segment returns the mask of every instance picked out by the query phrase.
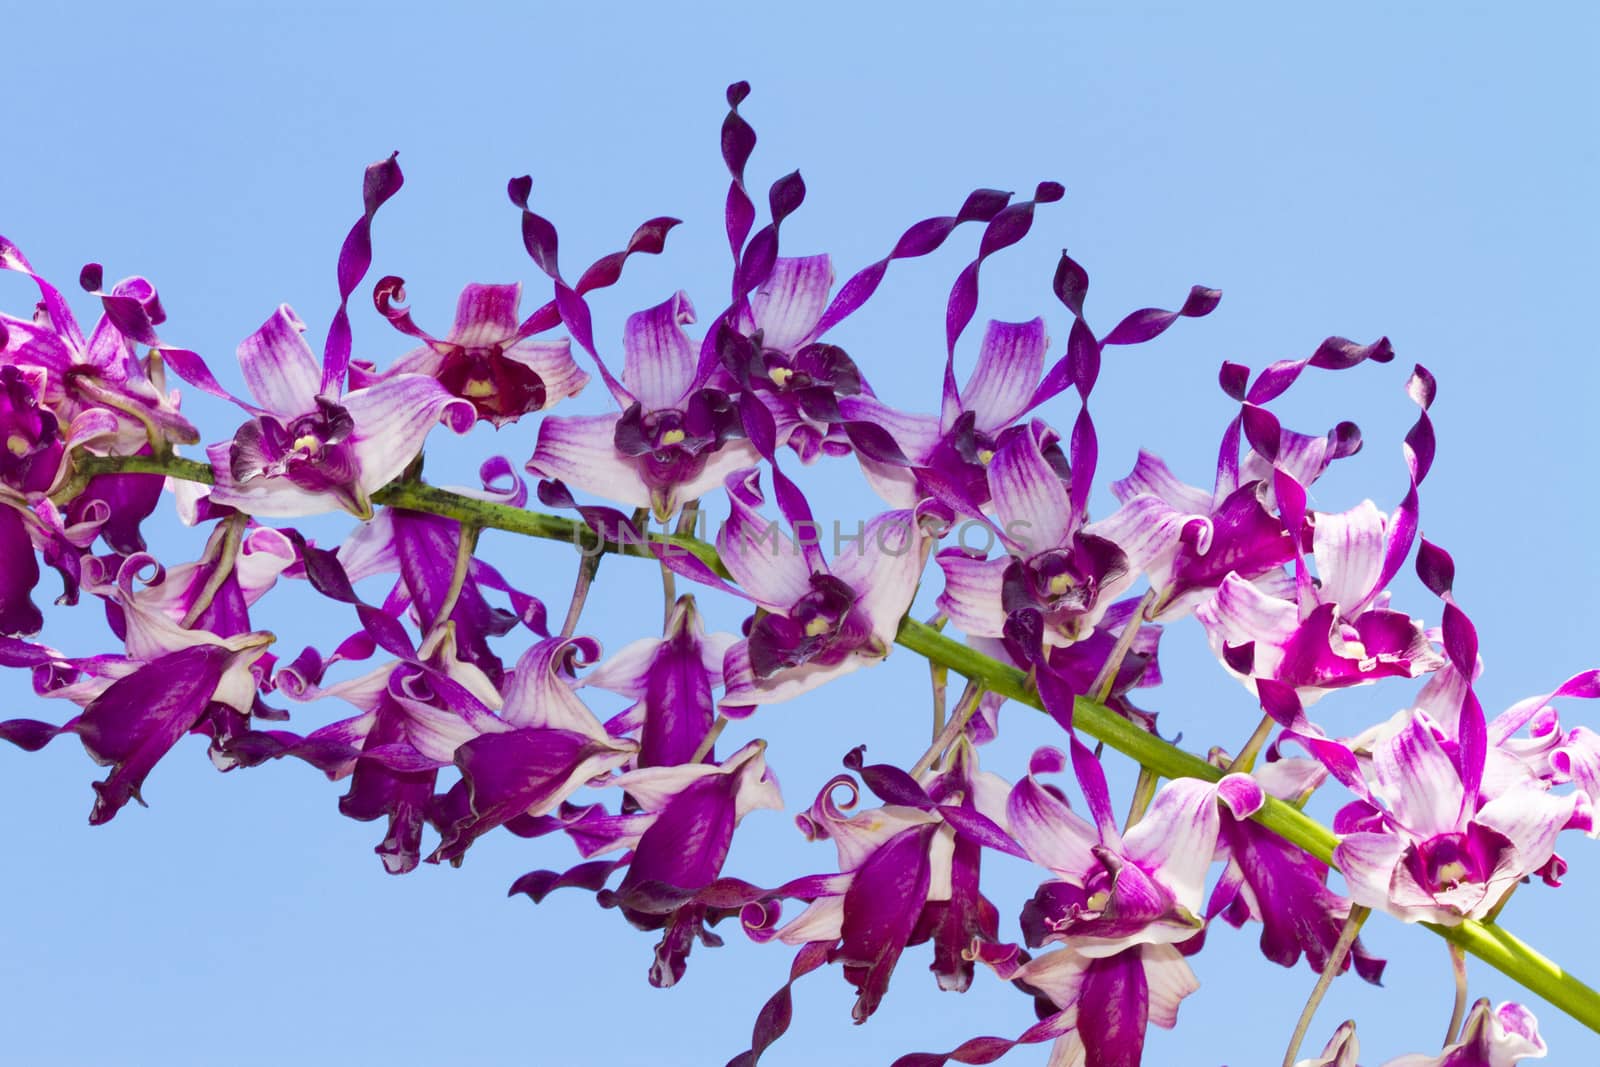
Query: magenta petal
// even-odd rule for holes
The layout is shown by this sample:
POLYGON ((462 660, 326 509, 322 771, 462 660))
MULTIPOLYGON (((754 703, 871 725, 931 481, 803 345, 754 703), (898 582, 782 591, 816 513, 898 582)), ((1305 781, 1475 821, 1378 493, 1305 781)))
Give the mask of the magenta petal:
POLYGON ((320 390, 322 372, 315 355, 302 335, 306 327, 288 304, 282 304, 258 330, 239 344, 238 354, 241 370, 251 392, 264 409, 287 420, 313 410, 313 399, 320 390))
POLYGON ((751 309, 756 327, 763 332, 763 346, 792 353, 801 343, 810 339, 823 311, 834 280, 834 274, 830 257, 826 255, 804 257, 779 257, 775 261, 772 273, 751 297, 751 309))
POLYGON ((1086 1055, 1086 1067, 1140 1067, 1149 1012, 1148 987, 1140 949, 1135 947, 1111 957, 1091 961, 1085 973, 1078 1001, 1079 1030, 1086 1055))
POLYGON ((962 411, 972 411, 977 417, 977 429, 992 434, 1009 425, 1024 413, 1043 374, 1044 361, 1049 342, 1043 318, 1021 323, 990 321, 982 339, 976 367, 960 397, 962 411))
POLYGON ((851 1016, 859 1023, 874 1013, 886 990, 892 973, 910 937, 926 900, 931 879, 929 848, 938 824, 930 824, 901 832, 877 850, 856 873, 845 896, 842 941, 832 957, 843 965, 845 977, 859 991, 851 1016))
POLYGON ((489 284, 471 283, 464 288, 459 297, 455 319, 447 340, 465 347, 486 347, 500 343, 519 332, 518 309, 521 291, 521 284, 489 284))
POLYGON ((162 656, 115 682, 90 703, 72 728, 96 763, 115 765, 106 781, 95 784, 97 799, 89 821, 97 825, 110 820, 129 799, 139 799, 140 786, 152 768, 203 716, 234 653, 218 645, 199 645, 162 656))
POLYGON ((356 424, 354 450, 359 464, 361 485, 370 494, 395 479, 418 454, 427 435, 443 417, 458 433, 470 428, 476 416, 470 404, 453 398, 433 379, 420 375, 401 375, 346 395, 342 403, 356 424))
POLYGON ((1006 616, 1002 600, 1005 573, 1012 564, 1011 557, 1002 555, 993 559, 978 559, 957 548, 940 551, 935 557, 945 576, 945 587, 938 600, 938 608, 948 616, 951 624, 970 637, 999 638, 1003 636, 1006 616))
POLYGON ((12 507, 0 503, 0 560, 5 560, 0 572, 0 633, 9 636, 23 636, 38 633, 44 624, 42 614, 32 601, 31 594, 40 577, 38 561, 21 513, 12 507))
POLYGON ((651 505, 651 495, 635 464, 617 451, 614 442, 619 414, 570 417, 553 416, 545 418, 541 424, 537 446, 527 469, 547 478, 559 479, 569 485, 612 501, 637 508, 651 505))
POLYGON ((694 347, 682 326, 695 321, 693 308, 685 294, 680 292, 661 304, 629 316, 625 327, 622 381, 647 410, 678 408, 693 386, 698 360, 694 347))

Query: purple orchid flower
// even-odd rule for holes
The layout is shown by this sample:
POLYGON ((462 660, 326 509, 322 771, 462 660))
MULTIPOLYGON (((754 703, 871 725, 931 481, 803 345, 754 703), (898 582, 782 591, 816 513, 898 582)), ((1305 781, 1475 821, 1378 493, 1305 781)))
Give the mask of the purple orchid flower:
POLYGON ((1339 1026, 1319 1056, 1296 1061, 1295 1067, 1359 1067, 1357 1060, 1360 1053, 1360 1045, 1354 1022, 1347 1020, 1339 1026))
MULTIPOLYGON (((51 652, 36 667, 36 685, 42 695, 69 700, 84 707, 83 713, 63 726, 34 732, 38 745, 61 733, 77 733, 93 759, 114 769, 105 781, 95 785, 97 800, 90 818, 92 825, 107 822, 131 799, 140 801, 143 782, 159 760, 188 732, 210 734, 213 758, 225 769, 221 743, 261 706, 257 698, 258 676, 265 672, 272 634, 250 630, 247 611, 294 558, 284 538, 275 531, 259 530, 235 545, 218 532, 201 561, 167 571, 146 554, 106 561, 90 557, 84 570, 84 589, 106 599, 108 620, 126 645, 126 655, 70 660, 51 652)), ((11 736, 16 723, 6 724, 0 735, 11 736)))
POLYGON ((1092 633, 1114 600, 1136 581, 1145 561, 1131 556, 1076 507, 1056 433, 1036 419, 1031 424, 1003 432, 988 463, 988 481, 997 522, 996 534, 1010 554, 989 559, 964 548, 945 549, 936 556, 947 581, 938 603, 941 610, 970 637, 1004 639, 1014 659, 1034 663, 1049 649, 1068 646, 1092 633))
POLYGON ((576 695, 570 675, 574 668, 597 659, 599 648, 591 639, 553 639, 538 643, 522 657, 505 690, 500 718, 507 728, 482 733, 456 747, 451 759, 462 772, 462 781, 437 804, 431 816, 441 827, 443 842, 429 860, 459 862, 469 845, 489 830, 517 819, 535 819, 552 812, 584 783, 600 778, 631 759, 639 749, 633 741, 612 736, 576 695))
POLYGON ((695 318, 687 296, 681 292, 661 304, 628 317, 624 335, 624 364, 620 381, 600 365, 606 384, 623 411, 619 414, 581 417, 548 416, 541 424, 538 442, 527 469, 543 477, 557 479, 605 498, 636 507, 649 507, 663 521, 675 513, 681 503, 698 498, 718 485, 733 471, 756 461, 756 453, 745 441, 736 408, 726 392, 711 385, 712 371, 702 368, 684 326, 695 318))
POLYGON ((851 1014, 859 1024, 876 1011, 905 949, 931 940, 935 953, 931 966, 941 990, 964 992, 973 978, 972 944, 998 940, 998 913, 979 891, 980 856, 984 846, 1018 852, 1005 833, 1007 783, 974 767, 970 750, 962 749, 947 771, 926 773, 920 782, 884 765, 863 767, 859 748, 845 762, 891 803, 851 815, 860 794, 854 778, 841 774, 824 786, 809 811, 795 820, 809 840, 832 839, 837 847, 839 876, 813 888, 814 898, 802 913, 775 932, 778 939, 790 945, 824 944, 831 946, 827 959, 841 964, 845 978, 859 993, 851 1014), (833 796, 842 787, 848 794, 842 805, 833 796))
POLYGON ((713 902, 701 898, 715 887, 737 826, 752 810, 782 810, 781 793, 765 762, 765 741, 751 742, 721 762, 644 767, 615 776, 606 784, 623 790, 636 810, 620 816, 585 810, 563 824, 585 858, 624 848, 629 851, 616 862, 591 861, 561 875, 546 871, 530 872, 513 885, 511 893, 526 892, 537 902, 558 885, 582 885, 594 890, 601 905, 619 907, 626 919, 638 929, 663 931, 648 978, 653 986, 673 986, 683 976, 690 950, 696 938, 712 947, 722 943, 706 926, 725 915, 713 902), (605 879, 622 865, 628 869, 616 890, 603 889, 605 879))
MULTIPOLYGON (((1214 888, 1207 909, 1207 918, 1219 915, 1236 928, 1251 920, 1262 924, 1260 945, 1263 956, 1285 967, 1295 967, 1303 954, 1310 969, 1323 972, 1348 916, 1350 901, 1327 888, 1328 866, 1249 819, 1236 818, 1229 810, 1222 810, 1220 842, 1229 865, 1214 888)), ((1280 759, 1257 769, 1253 776, 1265 793, 1299 805, 1328 777, 1320 762, 1305 759, 1280 759)), ((1386 962, 1370 955, 1358 937, 1341 967, 1341 973, 1352 965, 1367 982, 1379 984, 1386 962)))
POLYGON ((527 327, 538 323, 537 317, 524 324, 519 318, 521 283, 505 285, 469 284, 461 293, 451 331, 441 340, 415 327, 408 310, 394 305, 405 299, 404 280, 390 275, 378 281, 374 298, 380 312, 402 332, 422 340, 422 345, 401 357, 381 376, 365 363, 352 363, 351 384, 360 388, 400 374, 421 374, 435 379, 452 395, 472 404, 479 420, 490 421, 497 429, 527 414, 542 411, 580 392, 590 377, 572 361, 570 340, 540 341, 527 336, 527 327))
POLYGON ((840 413, 849 420, 876 424, 888 431, 912 466, 901 468, 863 457, 860 463, 870 485, 893 507, 911 507, 923 494, 917 489, 915 468, 931 468, 954 485, 963 487, 976 506, 987 501, 986 469, 996 452, 998 434, 1027 413, 1042 377, 1049 340, 1042 317, 1020 323, 989 321, 981 342, 976 365, 965 387, 958 394, 948 385, 943 413, 937 417, 903 413, 868 395, 841 398, 840 413))
MULTIPOLYGON (((152 380, 150 369, 134 352, 135 342, 166 350, 154 331, 166 318, 155 289, 145 278, 132 277, 117 283, 109 293, 98 292, 102 275, 97 263, 86 266, 80 280, 101 299, 105 312, 87 339, 60 290, 34 272, 19 248, 0 235, 0 270, 16 271, 33 279, 42 297, 32 322, 0 313, 0 349, 5 361, 42 373, 40 400, 65 427, 85 416, 107 425, 97 426, 96 446, 112 454, 133 454, 151 442, 152 435, 173 443, 198 442, 200 433, 179 413, 177 393, 168 394, 152 380)), ((81 429, 68 432, 81 439, 86 436, 81 429)), ((180 357, 192 354, 173 349, 180 357)))
POLYGON ((1085 749, 1074 759, 1095 823, 1084 821, 1037 776, 1062 770, 1067 761, 1060 751, 1046 748, 1035 752, 1028 777, 1014 787, 1008 800, 1009 830, 1030 857, 1060 877, 1043 885, 1024 910, 1021 918, 1027 944, 1034 948, 1055 942, 1065 946, 1001 975, 1042 992, 1058 1009, 1075 1012, 1075 1029, 1058 1039, 1058 1054, 1068 1063, 1072 1055, 1084 1055, 1091 1066, 1138 1063, 1147 1024, 1174 1026, 1177 1004, 1198 986, 1178 947, 1201 933, 1204 879, 1216 851, 1221 829, 1219 802, 1242 820, 1259 808, 1265 796, 1249 776, 1233 774, 1216 783, 1184 778, 1170 783, 1158 793, 1145 817, 1125 835, 1119 832, 1110 811, 1109 795, 1098 763, 1085 749))
POLYGON ((1344 513, 1312 515, 1312 543, 1319 581, 1312 582, 1302 560, 1292 597, 1277 596, 1234 573, 1226 576, 1213 598, 1195 611, 1222 665, 1253 690, 1255 678, 1271 679, 1293 687, 1302 705, 1307 705, 1336 688, 1366 684, 1384 677, 1413 677, 1436 670, 1445 662, 1428 640, 1420 622, 1387 607, 1389 568, 1396 530, 1404 526, 1383 515, 1369 500, 1344 513))
POLYGON ((1464 1024, 1460 1040, 1444 1049, 1437 1057, 1415 1054, 1403 1056, 1388 1062, 1384 1067, 1511 1067, 1522 1060, 1544 1058, 1548 1049, 1538 1032, 1537 1020, 1527 1008, 1513 1002, 1506 1002, 1491 1010, 1488 999, 1481 999, 1475 1003, 1464 1024))
POLYGON ((417 373, 394 376, 341 396, 339 381, 326 381, 332 362, 321 368, 302 334, 305 327, 286 304, 239 346, 239 363, 252 393, 261 404, 258 414, 239 429, 232 440, 207 447, 216 480, 211 500, 255 515, 306 516, 341 506, 363 520, 372 518, 371 494, 398 476, 417 454, 431 427, 443 418, 457 433, 465 433, 477 418, 471 404, 453 397, 434 379, 417 373))
MULTIPOLYGON (((634 705, 607 725, 616 734, 639 732, 638 768, 688 763, 711 729, 715 712, 713 689, 722 685, 724 656, 736 639, 731 633, 707 634, 693 597, 685 595, 677 600, 661 638, 643 638, 623 648, 587 676, 583 683, 635 699, 634 705)), ((711 751, 704 758, 713 759, 711 751)))
POLYGON ((729 648, 723 665, 727 688, 722 704, 724 712, 788 699, 889 654, 900 620, 910 606, 932 542, 929 530, 943 530, 949 512, 927 501, 915 509, 888 512, 863 525, 847 547, 842 539, 831 563, 823 557, 815 527, 793 540, 757 510, 763 502, 759 468, 749 468, 731 473, 727 480, 731 514, 717 536, 720 557, 742 590, 759 608, 746 627, 746 637, 729 648))
MULTIPOLYGON (((1451 735, 1424 707, 1404 712, 1371 742, 1363 777, 1351 781, 1348 770, 1339 777, 1362 798, 1342 809, 1333 827, 1341 835, 1335 858, 1355 902, 1388 912, 1408 922, 1427 921, 1450 925, 1489 914, 1517 882, 1540 871, 1553 857, 1557 835, 1566 828, 1591 829, 1593 811, 1584 793, 1558 795, 1532 776, 1501 784, 1492 795, 1478 792, 1486 757, 1451 735)), ((1355 766, 1354 756, 1336 761, 1335 767, 1355 766)), ((1326 756, 1337 751, 1326 742, 1318 750, 1326 756)))
POLYGON ((749 389, 757 395, 773 414, 776 444, 789 446, 805 464, 813 462, 821 455, 846 456, 854 449, 841 421, 838 399, 870 392, 856 364, 840 346, 818 342, 819 335, 839 319, 824 320, 835 275, 830 256, 776 257, 770 276, 760 284, 735 319, 736 334, 749 340, 748 344, 728 344, 725 337, 722 355, 730 386, 749 389))

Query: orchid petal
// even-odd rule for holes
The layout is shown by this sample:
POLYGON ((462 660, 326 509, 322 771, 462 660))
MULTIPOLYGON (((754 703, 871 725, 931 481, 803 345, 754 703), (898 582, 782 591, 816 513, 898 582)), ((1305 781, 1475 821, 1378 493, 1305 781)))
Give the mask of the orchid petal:
POLYGON ((982 339, 975 369, 960 397, 960 410, 973 412, 977 417, 977 429, 992 434, 1009 425, 1024 413, 1043 374, 1045 356, 1049 342, 1043 318, 1036 318, 1022 324, 990 320, 982 339))
POLYGON ((764 346, 786 352, 792 352, 812 337, 827 301, 835 277, 830 257, 826 254, 806 257, 779 257, 775 261, 772 272, 751 297, 751 311, 756 327, 762 331, 764 346))
POLYGON ((697 363, 694 347, 682 326, 695 321, 694 310, 685 293, 679 292, 659 305, 630 315, 625 326, 622 381, 647 410, 677 408, 693 386, 697 363))
POLYGON ((289 305, 283 303, 265 323, 239 345, 238 355, 241 371, 250 390, 265 410, 288 420, 312 409, 312 399, 320 390, 322 371, 316 356, 302 335, 306 327, 289 305))
POLYGON ((635 464, 620 454, 614 444, 619 414, 575 417, 552 416, 542 420, 536 450, 527 465, 529 470, 543 477, 556 479, 595 495, 635 508, 651 506, 651 495, 635 464))

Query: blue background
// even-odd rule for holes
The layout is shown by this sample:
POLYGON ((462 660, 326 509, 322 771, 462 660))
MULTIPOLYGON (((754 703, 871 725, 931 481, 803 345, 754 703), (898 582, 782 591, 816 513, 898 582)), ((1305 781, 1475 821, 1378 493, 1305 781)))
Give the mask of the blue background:
MULTIPOLYGON (((1121 476, 1144 443, 1192 482, 1208 484, 1228 404, 1213 385, 1216 363, 1306 356, 1324 335, 1393 338, 1397 362, 1308 379, 1279 408, 1294 427, 1315 432, 1354 417, 1368 447, 1318 486, 1312 505, 1338 511, 1369 495, 1391 509, 1406 486, 1398 443, 1414 414, 1402 387, 1412 361, 1438 374, 1440 458, 1424 492, 1423 529, 1458 559, 1457 597, 1478 623, 1488 668, 1479 690, 1491 712, 1600 661, 1596 616, 1592 308, 1597 230, 1591 6, 1553 3, 1531 13, 1396 14, 1376 5, 1289 16, 1265 6, 1202 15, 1181 7, 815 3, 803 5, 593 5, 167 5, 163 7, 6 5, 0 228, 67 289, 86 260, 157 281, 171 317, 164 336, 202 351, 233 385, 232 347, 286 300, 322 335, 334 305, 333 257, 357 210, 361 167, 399 148, 407 187, 378 217, 376 272, 406 276, 419 323, 443 331, 464 282, 525 280, 529 307, 546 292, 522 251, 504 180, 531 171, 537 208, 560 225, 569 270, 616 246, 649 215, 684 217, 664 257, 631 262, 623 285, 592 300, 605 352, 617 358, 622 316, 685 287, 708 313, 727 289, 718 132, 727 82, 753 81, 754 187, 799 166, 811 195, 783 232, 787 252, 831 251, 842 277, 881 256, 912 220, 952 211, 970 188, 1064 181, 1067 199, 1042 211, 1030 240, 986 265, 980 318, 1048 316, 1059 350, 1069 321, 1047 286, 1063 244, 1091 272, 1090 319, 1101 331, 1136 306, 1175 306, 1197 281, 1226 292, 1219 311, 1143 347, 1109 354, 1097 398, 1104 478, 1121 476)), ((696 952, 681 987, 662 993, 644 984, 652 940, 574 891, 533 907, 503 891, 523 870, 571 862, 564 843, 486 838, 462 867, 387 878, 370 852, 382 829, 338 818, 335 787, 298 762, 219 777, 191 738, 149 778, 146 800, 101 829, 85 826, 95 769, 69 738, 34 756, 0 745, 5 917, 0 926, 0 1061, 30 1064, 719 1063, 745 1046, 756 1011, 787 973, 788 951, 744 942, 696 952)), ((850 990, 833 970, 800 985, 795 1028, 764 1063, 884 1063, 903 1051, 944 1049, 975 1033, 1016 1034, 1032 1018, 1026 1000, 985 974, 964 999, 936 993, 923 947, 907 953, 884 1008, 862 1029, 849 1025, 850 990)), ((875 758, 910 762, 926 743, 926 668, 906 654, 730 730, 730 741, 767 736, 792 816, 861 741, 875 758)), ((1152 1033, 1147 1063, 1275 1063, 1314 976, 1261 961, 1253 932, 1216 927, 1195 966, 1204 988, 1183 1005, 1178 1031, 1152 1033)), ((971 230, 930 260, 894 265, 880 294, 837 334, 892 403, 936 411, 945 292, 977 240, 971 230)), ((1368 1063, 1438 1047, 1452 996, 1442 942, 1380 916, 1366 942, 1390 960, 1386 991, 1338 981, 1306 1044, 1314 1050, 1346 1015, 1358 1016, 1368 1063)), ((1249 698, 1214 664, 1193 621, 1171 628, 1162 657, 1170 684, 1146 701, 1193 748, 1240 744, 1256 718, 1249 698)), ((1568 834, 1569 888, 1520 890, 1503 921, 1595 981, 1594 846, 1568 834)), ((787 816, 763 811, 748 820, 728 871, 762 882, 832 865, 830 845, 804 846, 787 816)), ((616 648, 657 603, 653 571, 632 561, 607 562, 584 624, 616 648)), ((284 652, 341 638, 355 621, 291 588, 257 618, 280 632, 284 652)), ((573 565, 558 548, 486 537, 489 553, 561 611, 573 565)), ((1330 728, 1349 732, 1406 704, 1402 683, 1333 696, 1317 707, 1330 728)), ((527 425, 434 447, 429 470, 471 471, 467 458, 501 450, 521 464, 534 436, 527 425)), ((852 521, 872 506, 847 464, 806 472, 821 511, 852 521)), ((1010 777, 1052 733, 1029 712, 1011 710, 989 766, 1010 777)), ((76 655, 110 648, 92 605, 52 617, 44 639, 76 655)), ((1557 1063, 1595 1060, 1596 1036, 1533 999, 1557 1063)), ((989 869, 1008 933, 1037 872, 999 860, 989 869)), ((387 361, 407 346, 357 299, 357 354, 387 361)), ((6 714, 66 717, 8 677, 6 714)), ((213 440, 232 431, 236 415, 193 396, 190 408, 213 440)), ((0 306, 25 314, 33 295, 24 279, 0 277, 0 306)), ((1514 997, 1512 984, 1474 962, 1473 996, 1514 997)), ((1396 585, 1399 603, 1434 620, 1437 607, 1409 576, 1396 585)), ((736 609, 709 598, 715 621, 735 628, 736 609)), ((603 411, 598 384, 568 410, 603 411)), ((297 707, 306 726, 346 712, 297 707)), ((199 547, 167 523, 160 544, 199 547)), ((1114 788, 1131 780, 1124 760, 1111 760, 1114 788)), ((339 519, 307 527, 337 538, 339 519)))

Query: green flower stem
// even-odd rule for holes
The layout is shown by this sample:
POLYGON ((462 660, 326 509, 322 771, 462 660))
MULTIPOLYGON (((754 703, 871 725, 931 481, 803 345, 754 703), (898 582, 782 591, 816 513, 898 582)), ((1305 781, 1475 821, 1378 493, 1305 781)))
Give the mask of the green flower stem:
MULTIPOLYGON (((372 495, 373 503, 436 514, 476 526, 571 543, 584 548, 654 559, 652 549, 644 544, 604 543, 581 522, 479 499, 415 482, 395 482, 372 495)), ((1498 925, 1467 920, 1456 926, 1421 924, 1490 965, 1600 1034, 1600 994, 1498 925)), ((1162 777, 1218 780, 1224 772, 1206 761, 1173 746, 1093 701, 1080 697, 1075 701, 1074 726, 1162 777)), ((994 693, 1041 711, 1044 705, 1025 673, 983 654, 908 616, 901 623, 895 640, 900 645, 994 693)), ((1331 867, 1337 839, 1331 831, 1286 802, 1269 796, 1254 820, 1331 867)), ((209 484, 213 481, 209 465, 176 456, 81 457, 76 462, 81 478, 101 473, 154 473, 209 484)), ((713 546, 688 535, 648 533, 648 540, 692 555, 722 577, 730 577, 713 546)))

